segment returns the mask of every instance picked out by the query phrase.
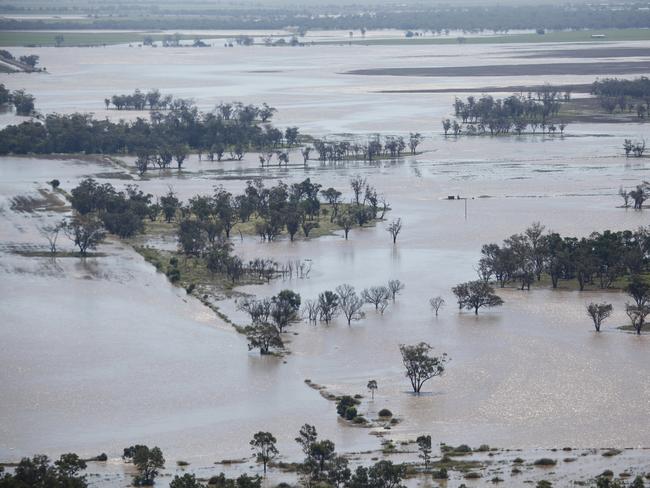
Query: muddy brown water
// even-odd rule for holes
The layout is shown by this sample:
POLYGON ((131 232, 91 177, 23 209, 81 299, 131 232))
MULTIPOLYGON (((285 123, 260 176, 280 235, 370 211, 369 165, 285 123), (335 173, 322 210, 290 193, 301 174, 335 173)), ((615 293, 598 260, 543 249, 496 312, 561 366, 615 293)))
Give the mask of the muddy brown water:
MULTIPOLYGON (((538 220, 562 234, 581 235, 601 229, 631 229, 648 224, 648 213, 620 209, 616 190, 648 178, 648 163, 621 157, 621 138, 644 134, 643 125, 570 125, 567 137, 445 138, 438 134, 439 118, 450 111, 450 94, 419 96, 369 93, 370 89, 395 87, 391 79, 335 75, 346 65, 373 64, 398 54, 398 49, 318 47, 318 51, 253 49, 240 57, 213 50, 144 50, 119 47, 93 50, 38 49, 52 75, 12 75, 6 83, 24 83, 48 111, 97 110, 105 94, 155 86, 180 96, 194 96, 202 106, 233 98, 280 106, 279 123, 293 121, 317 133, 421 130, 427 136, 422 155, 378 163, 329 165, 311 161, 305 169, 294 153, 290 168, 259 168, 254 153, 239 162, 210 163, 191 157, 183 174, 171 171, 137 182, 147 191, 160 196, 171 186, 183 199, 221 184, 236 193, 254 176, 291 183, 306 177, 349 194, 348 179, 357 173, 366 177, 392 204, 388 219, 400 216, 406 224, 395 248, 383 224, 352 232, 348 242, 338 235, 303 241, 260 244, 255 238, 235 239, 236 252, 245 258, 312 259, 313 267, 309 279, 242 287, 239 291, 267 297, 286 287, 297 290, 305 300, 345 282, 359 289, 398 278, 407 288, 382 316, 366 306, 366 318, 348 327, 339 318, 331 326, 296 324, 286 338, 291 354, 280 360, 247 352, 245 340, 194 299, 173 286, 125 244, 112 240, 100 248, 108 256, 89 260, 28 258, 11 253, 14 248, 45 245, 37 226, 62 218, 58 213, 21 214, 10 210, 11 197, 36 194, 54 176, 69 190, 83 177, 96 175, 120 188, 130 182, 109 177, 123 169, 86 161, 3 157, 0 161, 0 311, 2 315, 0 425, 0 460, 12 460, 36 452, 119 456, 123 447, 136 443, 159 444, 170 463, 182 458, 198 468, 220 460, 249 456, 248 440, 257 429, 274 432, 285 459, 294 460, 300 455, 293 438, 301 424, 309 422, 346 452, 380 448, 379 440, 366 429, 349 427, 337 419, 333 405, 303 383, 308 378, 336 393, 366 394, 365 385, 371 377, 380 383, 374 402, 364 398, 360 411, 370 417, 386 406, 403 420, 389 434, 399 439, 430 432, 437 442, 487 444, 504 448, 646 446, 650 429, 640 416, 650 401, 647 377, 648 335, 639 337, 616 330, 624 321, 624 296, 617 292, 530 291, 502 290, 505 306, 478 316, 456 311, 450 287, 473 277, 481 244, 500 240, 538 220), (412 396, 401 368, 398 345, 422 340, 452 356, 446 375, 427 384, 425 395, 412 396), (600 334, 594 334, 583 306, 591 300, 611 300, 616 310, 600 334), (428 309, 428 298, 440 294, 448 301, 437 320, 428 309), (444 199, 449 194, 470 197, 466 221, 462 202, 444 199), (274 67, 285 73, 242 73, 274 67)), ((239 323, 245 323, 233 300, 221 302, 222 310, 239 323)), ((414 79, 405 85, 419 86, 426 81, 414 79)), ((452 53, 461 47, 434 47, 452 53)), ((410 55, 427 48, 413 47, 410 55)), ((566 81, 585 82, 580 76, 566 81)))

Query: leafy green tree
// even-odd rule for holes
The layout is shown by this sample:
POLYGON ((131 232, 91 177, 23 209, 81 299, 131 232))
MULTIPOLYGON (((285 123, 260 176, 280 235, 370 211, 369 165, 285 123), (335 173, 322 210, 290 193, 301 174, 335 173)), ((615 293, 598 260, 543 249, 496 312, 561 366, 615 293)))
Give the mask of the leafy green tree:
POLYGON ((424 383, 434 377, 442 375, 445 370, 445 366, 449 359, 445 352, 440 356, 433 356, 430 354, 432 347, 423 341, 418 344, 414 345, 405 345, 403 344, 399 346, 404 366, 406 370, 406 375, 409 379, 414 393, 419 394, 424 383))
POLYGON ((86 256, 88 251, 96 248, 104 239, 106 234, 101 223, 95 219, 81 218, 76 218, 66 223, 63 227, 65 235, 79 248, 79 252, 82 257, 86 256))
POLYGON ((374 396, 375 392, 378 388, 378 385, 376 380, 369 380, 368 384, 367 385, 368 390, 371 392, 371 399, 374 400, 374 396))
POLYGON ((181 251, 187 255, 200 255, 205 250, 207 243, 207 236, 201 224, 197 220, 185 219, 180 222, 178 229, 178 240, 181 251))
POLYGON ((255 453, 257 461, 262 463, 264 474, 266 475, 268 463, 274 459, 279 453, 279 452, 276 446, 277 440, 271 433, 259 431, 255 434, 250 442, 251 448, 255 453))
POLYGON ((175 476, 170 483, 169 488, 205 488, 205 486, 197 480, 195 474, 186 473, 181 476, 175 474, 175 476))
POLYGON ((132 462, 139 474, 134 479, 135 486, 149 486, 154 484, 155 479, 158 475, 160 470, 164 468, 165 462, 161 449, 157 447, 150 448, 145 445, 136 445, 124 449, 123 459, 132 462))
POLYGON ((419 453, 419 457, 423 460, 425 466, 425 470, 427 470, 431 457, 432 448, 431 439, 431 435, 422 435, 417 437, 416 442, 418 446, 419 453))
POLYGON ((334 292, 326 291, 319 294, 318 298, 318 302, 320 319, 327 324, 329 324, 337 314, 339 307, 339 298, 334 292))
POLYGON ((611 304, 605 303, 595 303, 591 302, 593 303, 588 304, 586 308, 587 313, 591 318, 594 324, 596 331, 599 332, 601 327, 602 322, 611 315, 613 308, 611 304))
POLYGON ((457 298, 460 308, 465 308, 469 310, 474 310, 477 316, 480 308, 485 307, 493 307, 502 305, 503 301, 499 296, 495 294, 492 286, 488 283, 481 280, 459 284, 451 290, 457 298))
POLYGON ((282 349, 284 345, 277 328, 269 324, 263 323, 249 326, 244 329, 248 343, 249 350, 256 349, 260 349, 260 354, 264 355, 268 354, 272 348, 277 349, 282 349))

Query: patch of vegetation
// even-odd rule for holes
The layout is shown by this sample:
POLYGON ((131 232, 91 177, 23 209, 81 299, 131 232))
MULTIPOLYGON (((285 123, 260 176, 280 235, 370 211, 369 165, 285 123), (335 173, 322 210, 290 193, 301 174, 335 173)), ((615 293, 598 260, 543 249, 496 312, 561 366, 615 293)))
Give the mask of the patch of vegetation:
POLYGON ((548 467, 549 466, 555 466, 557 462, 556 460, 549 458, 542 458, 535 460, 533 463, 534 466, 548 467))

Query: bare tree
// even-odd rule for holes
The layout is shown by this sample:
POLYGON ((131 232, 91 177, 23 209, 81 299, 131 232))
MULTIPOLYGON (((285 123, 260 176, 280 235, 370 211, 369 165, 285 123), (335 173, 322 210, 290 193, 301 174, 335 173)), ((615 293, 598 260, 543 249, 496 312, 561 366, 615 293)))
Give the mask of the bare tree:
POLYGON ((388 289, 390 294, 393 301, 395 301, 396 297, 396 295, 400 293, 405 287, 404 283, 403 283, 399 280, 389 280, 388 285, 388 289))
POLYGON ((239 303, 237 307, 238 310, 245 312, 250 315, 251 323, 255 325, 268 323, 270 314, 271 312, 272 300, 268 298, 258 299, 248 297, 244 297, 239 303))
POLYGON ((303 307, 303 317, 306 317, 309 323, 317 324, 318 317, 320 313, 320 308, 319 304, 317 300, 306 300, 303 307))
POLYGON ((379 303, 379 307, 378 308, 381 314, 383 315, 385 311, 388 307, 390 303, 388 299, 386 298, 385 298, 379 303))
POLYGON ((45 226, 40 228, 39 232, 47 239, 51 255, 55 257, 57 250, 57 240, 61 230, 65 224, 64 222, 58 224, 45 226))
POLYGON ((627 191, 621 186, 618 193, 623 199, 624 201, 624 208, 628 208, 629 206, 630 193, 627 191))
POLYGON ((395 244, 398 236, 401 231, 402 227, 402 223, 401 218, 398 218, 393 220, 389 226, 387 227, 387 231, 391 234, 393 241, 394 245, 395 244))
POLYGON ((596 331, 599 332, 601 327, 602 322, 611 315, 613 308, 611 304, 605 303, 601 303, 599 304, 591 302, 593 303, 588 304, 586 308, 587 314, 592 318, 596 331))
POLYGON ((387 287, 383 286, 376 286, 370 288, 364 289, 361 294, 361 298, 367 303, 373 304, 376 310, 378 310, 381 303, 389 298, 390 293, 387 287))
POLYGON ((360 196, 365 189, 367 185, 366 179, 358 175, 351 179, 350 182, 351 187, 354 193, 355 202, 358 206, 360 203, 360 196))
POLYGON ((442 308, 445 304, 445 300, 440 296, 435 296, 437 297, 430 298, 429 303, 437 318, 440 308, 442 308))
POLYGON ((360 320, 364 315, 361 309, 362 309, 364 302, 355 291, 354 287, 348 284, 344 284, 337 287, 335 291, 339 298, 339 306, 347 321, 348 325, 350 325, 352 320, 360 320))

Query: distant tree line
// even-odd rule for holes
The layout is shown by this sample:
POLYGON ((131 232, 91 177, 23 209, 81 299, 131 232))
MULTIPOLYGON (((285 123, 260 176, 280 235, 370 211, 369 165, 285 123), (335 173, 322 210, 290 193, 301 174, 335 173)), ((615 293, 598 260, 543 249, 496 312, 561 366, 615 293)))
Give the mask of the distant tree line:
MULTIPOLYGON (((375 5, 359 8, 326 5, 312 6, 308 12, 303 7, 233 7, 189 9, 180 6, 166 11, 155 10, 159 6, 146 3, 116 10, 107 5, 101 7, 101 12, 114 14, 80 20, 70 19, 60 19, 54 24, 57 29, 126 29, 130 30, 153 29, 165 30, 182 29, 282 29, 288 26, 297 26, 302 31, 316 29, 341 29, 345 30, 384 29, 418 30, 440 32, 451 29, 472 32, 490 31, 499 32, 518 29, 535 29, 541 32, 548 30, 622 28, 644 28, 650 25, 650 14, 641 3, 615 4, 573 4, 537 5, 533 4, 489 5, 434 5, 416 4, 395 10, 388 5, 375 5)), ((51 20, 3 18, 0 24, 2 30, 22 29, 31 30, 45 30, 54 28, 51 20)))
POLYGON ((4 49, 0 49, 0 59, 11 65, 26 68, 31 71, 35 70, 39 71, 36 68, 40 59, 39 55, 22 55, 17 58, 10 52, 4 49))
POLYGON ((4 84, 0 84, 0 106, 3 105, 12 104, 14 107, 17 115, 24 116, 29 116, 34 114, 35 108, 35 98, 32 94, 26 93, 23 89, 11 91, 6 88, 4 84))
POLYGON ((649 116, 650 102, 650 79, 646 77, 642 77, 631 80, 612 78, 606 78, 601 80, 597 80, 592 84, 591 93, 597 97, 601 105, 607 112, 612 113, 618 110, 621 112, 636 112, 638 119, 645 119, 649 116))
POLYGON ((580 291, 589 285, 604 289, 610 288, 619 280, 639 275, 647 271, 650 254, 650 228, 641 227, 636 231, 611 231, 595 232, 586 237, 564 237, 557 233, 545 232, 545 227, 536 222, 522 233, 512 235, 500 245, 495 243, 483 245, 477 270, 480 277, 484 282, 495 281, 501 288, 512 283, 522 289, 528 289, 545 276, 549 277, 553 288, 557 288, 560 282, 576 280, 580 291))
MULTIPOLYGON (((133 94, 129 94, 113 95, 109 98, 103 99, 107 109, 112 105, 116 110, 144 110, 148 108, 150 110, 166 110, 174 107, 174 98, 172 95, 162 95, 158 89, 154 89, 146 92, 136 89, 133 94)), ((176 108, 192 104, 187 100, 181 100, 175 104, 176 108)))
POLYGON ((423 139, 422 135, 418 133, 410 133, 408 140, 401 136, 386 136, 382 138, 378 135, 371 138, 364 143, 353 142, 344 140, 338 141, 331 141, 318 139, 313 142, 313 146, 318 154, 318 160, 325 161, 359 160, 370 161, 380 158, 395 158, 400 157, 407 151, 412 155, 416 154, 417 148, 421 143, 423 139))
POLYGON ((537 93, 537 98, 530 92, 528 96, 518 95, 513 95, 504 99, 495 99, 489 95, 485 95, 477 99, 470 95, 466 101, 457 98, 454 103, 454 113, 463 123, 446 119, 442 122, 445 135, 452 134, 456 136, 461 134, 472 135, 479 135, 483 134, 498 135, 513 133, 522 134, 529 128, 534 135, 539 127, 543 133, 554 133, 559 129, 560 133, 564 132, 566 124, 561 122, 557 126, 550 120, 559 113, 561 102, 569 98, 570 94, 561 92, 555 89, 548 89, 537 93))
MULTIPOLYGON (((134 154, 138 156, 137 165, 141 174, 153 166, 168 167, 175 155, 179 169, 189 150, 221 155, 228 150, 233 158, 241 159, 246 151, 280 146, 284 139, 284 133, 268 123, 274 111, 269 107, 238 104, 221 104, 216 111, 207 113, 199 112, 195 105, 185 100, 175 99, 165 112, 157 110, 150 112, 148 119, 138 118, 132 122, 121 120, 117 122, 96 119, 90 114, 49 114, 42 120, 35 120, 5 127, 0 133, 0 154, 39 154, 62 153, 111 154, 134 154)), ((298 136, 295 130, 294 139, 298 136)))

